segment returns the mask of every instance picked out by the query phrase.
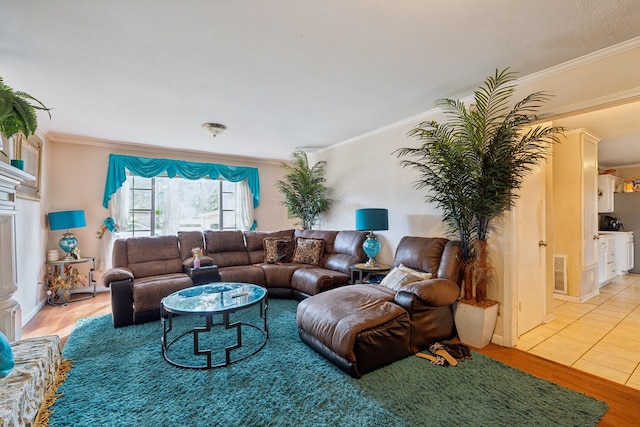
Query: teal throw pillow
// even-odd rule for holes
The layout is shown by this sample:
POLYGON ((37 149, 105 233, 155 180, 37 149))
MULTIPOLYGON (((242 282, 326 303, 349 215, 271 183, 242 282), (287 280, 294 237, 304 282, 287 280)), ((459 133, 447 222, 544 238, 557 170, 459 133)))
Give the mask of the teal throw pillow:
POLYGON ((11 346, 7 338, 4 333, 0 332, 0 378, 6 377, 11 371, 14 367, 14 358, 11 346))

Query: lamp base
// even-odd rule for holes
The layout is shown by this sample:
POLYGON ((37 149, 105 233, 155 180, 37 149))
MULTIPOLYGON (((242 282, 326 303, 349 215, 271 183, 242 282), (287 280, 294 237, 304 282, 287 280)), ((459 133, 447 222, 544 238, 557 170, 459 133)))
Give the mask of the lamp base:
POLYGON ((366 267, 377 267, 378 263, 376 262, 375 258, 379 251, 381 246, 380 242, 377 240, 377 236, 371 231, 367 236, 367 238, 363 244, 363 249, 366 254, 369 258, 369 259, 365 264, 366 267))
POLYGON ((375 259, 376 258, 369 258, 369 259, 364 265, 365 267, 370 268, 376 268, 380 265, 379 264, 375 259))
POLYGON ((61 260, 68 261, 76 259, 72 254, 78 243, 76 238, 73 233, 68 232, 63 234, 63 237, 60 239, 59 244, 60 248, 66 253, 65 257, 61 260))
POLYGON ((76 257, 71 253, 67 253, 64 257, 59 260, 62 261, 69 261, 76 260, 76 257))

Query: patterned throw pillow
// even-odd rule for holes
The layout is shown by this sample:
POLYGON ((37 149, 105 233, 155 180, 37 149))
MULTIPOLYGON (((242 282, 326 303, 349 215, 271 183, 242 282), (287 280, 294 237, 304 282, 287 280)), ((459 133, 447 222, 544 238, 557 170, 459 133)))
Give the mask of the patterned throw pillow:
POLYGON ((263 239, 264 257, 265 262, 270 264, 279 263, 290 263, 293 255, 293 240, 290 238, 267 237, 263 239))
POLYGON ((412 283, 423 279, 402 269, 396 266, 390 273, 386 275, 380 283, 381 286, 384 286, 393 290, 398 291, 404 286, 410 283, 412 283))
POLYGON ((324 245, 325 243, 323 239, 307 238, 298 237, 296 240, 296 245, 292 263, 308 264, 311 265, 321 266, 323 261, 324 245))

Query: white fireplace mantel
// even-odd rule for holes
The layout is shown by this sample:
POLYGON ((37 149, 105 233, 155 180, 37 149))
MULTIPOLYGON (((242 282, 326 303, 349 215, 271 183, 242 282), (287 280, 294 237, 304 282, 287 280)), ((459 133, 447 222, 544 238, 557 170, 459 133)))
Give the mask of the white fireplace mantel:
POLYGON ((16 218, 17 214, 16 201, 16 187, 23 182, 35 180, 35 177, 3 162, 0 162, 0 329, 11 342, 21 339, 22 328, 21 321, 21 309, 19 303, 12 298, 17 289, 16 232, 16 218))

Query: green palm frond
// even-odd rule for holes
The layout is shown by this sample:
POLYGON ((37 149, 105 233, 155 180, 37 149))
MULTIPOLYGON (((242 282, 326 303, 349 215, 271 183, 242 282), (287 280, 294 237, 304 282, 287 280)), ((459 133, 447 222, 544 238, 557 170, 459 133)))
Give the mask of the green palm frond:
POLYGON ((292 155, 292 163, 281 163, 281 167, 287 172, 283 179, 276 182, 276 186, 284 198, 282 203, 287 209, 290 216, 301 219, 301 225, 306 229, 310 229, 318 221, 319 217, 331 207, 332 201, 329 197, 329 189, 325 186, 326 180, 324 176, 325 172, 326 162, 322 161, 316 163, 313 167, 309 166, 307 155, 301 150, 296 150, 292 155))
POLYGON ((513 191, 521 188, 524 178, 536 164, 544 161, 552 144, 558 143, 562 128, 551 126, 531 126, 537 119, 535 112, 551 97, 543 92, 532 93, 512 106, 511 100, 516 88, 516 74, 508 69, 497 70, 474 93, 473 105, 468 109, 463 102, 446 98, 436 101, 436 106, 442 110, 447 120, 443 123, 433 122, 423 122, 409 132, 408 136, 417 138, 423 144, 416 148, 402 148, 396 151, 397 157, 412 158, 400 162, 400 166, 415 169, 420 177, 415 183, 416 188, 430 190, 425 197, 426 202, 434 203, 443 213, 443 220, 451 233, 457 235, 461 240, 463 262, 473 258, 471 243, 474 239, 487 240, 491 221, 505 210, 512 207, 517 196, 513 191))

